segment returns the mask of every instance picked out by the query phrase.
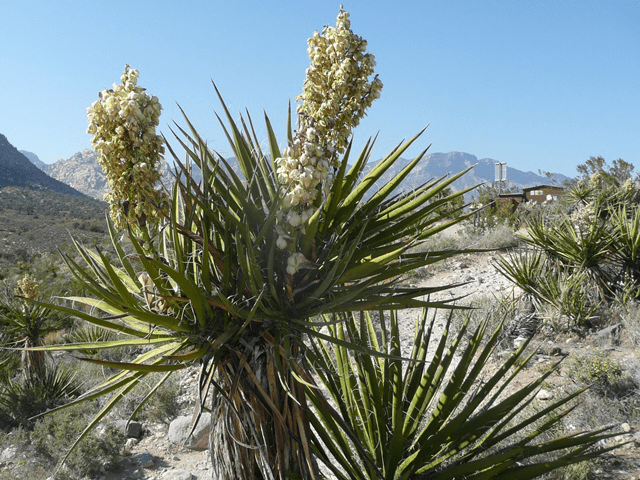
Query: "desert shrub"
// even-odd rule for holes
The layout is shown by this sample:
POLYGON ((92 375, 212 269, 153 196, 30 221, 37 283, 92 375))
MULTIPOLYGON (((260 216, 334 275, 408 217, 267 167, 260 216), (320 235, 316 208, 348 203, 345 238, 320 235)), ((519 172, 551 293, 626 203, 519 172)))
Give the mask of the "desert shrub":
MULTIPOLYGON (((35 426, 30 435, 30 441, 35 451, 44 458, 48 460, 52 466, 58 465, 77 438, 85 428, 89 419, 85 405, 67 408, 44 416, 35 426)), ((65 463, 65 470, 60 474, 74 475, 79 478, 87 475, 96 477, 103 474, 104 470, 115 469, 124 449, 125 435, 117 428, 108 424, 101 429, 93 431, 86 435, 71 453, 65 463)))
POLYGON ((622 366, 614 360, 601 351, 596 351, 591 356, 573 355, 566 368, 569 376, 576 381, 585 385, 590 385, 593 391, 602 396, 607 397, 614 397, 618 398, 627 396, 636 392, 638 386, 632 378, 626 374, 622 366))
POLYGON ((154 422, 168 424, 181 413, 181 405, 179 401, 179 394, 180 392, 178 383, 172 376, 157 389, 152 397, 143 406, 138 415, 138 419, 154 422))
POLYGON ((564 467, 549 475, 542 478, 552 480, 595 480, 601 477, 601 473, 598 469, 597 460, 589 460, 564 467))
POLYGON ((425 253, 430 251, 479 249, 477 250, 494 249, 499 250, 512 248, 517 246, 522 242, 510 226, 502 224, 499 224, 489 229, 480 231, 466 226, 454 232, 442 232, 430 238, 422 245, 416 251, 425 253))
POLYGON ((180 386, 175 378, 154 374, 141 381, 141 385, 129 393, 113 410, 110 414, 111 418, 132 418, 139 421, 168 424, 180 414, 183 406, 180 402, 180 386), (153 395, 149 395, 149 390, 156 385, 153 395))
POLYGON ((636 300, 632 301, 628 301, 618 306, 624 330, 624 335, 625 341, 633 347, 637 347, 640 346, 640 302, 636 300))

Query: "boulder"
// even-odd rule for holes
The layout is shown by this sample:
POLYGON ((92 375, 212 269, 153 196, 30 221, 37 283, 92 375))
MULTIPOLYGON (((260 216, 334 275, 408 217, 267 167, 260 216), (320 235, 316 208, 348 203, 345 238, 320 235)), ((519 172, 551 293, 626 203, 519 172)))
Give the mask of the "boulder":
POLYGON ((128 438, 134 438, 139 439, 142 435, 142 426, 140 422, 134 421, 127 422, 126 420, 117 420, 114 425, 121 431, 125 433, 128 438))
POLYGON ((175 444, 179 444, 193 450, 207 450, 209 443, 209 432, 211 424, 211 417, 210 413, 203 413, 191 436, 189 436, 192 417, 191 415, 178 417, 170 423, 168 435, 169 441, 175 444))
POLYGON ((161 480, 192 480, 193 476, 190 472, 182 469, 173 469, 164 473, 161 480))

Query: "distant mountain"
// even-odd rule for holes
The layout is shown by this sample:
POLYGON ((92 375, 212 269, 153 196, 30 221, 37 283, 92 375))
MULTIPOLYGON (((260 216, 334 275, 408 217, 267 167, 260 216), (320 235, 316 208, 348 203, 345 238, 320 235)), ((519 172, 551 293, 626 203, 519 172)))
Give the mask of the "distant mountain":
MULTIPOLYGON (((49 165, 45 164, 41 168, 43 172, 56 179, 72 187, 88 196, 102 200, 109 189, 106 177, 98 160, 99 155, 93 150, 86 149, 77 153, 67 160, 61 160, 49 165)), ((163 161, 160 169, 165 178, 171 178, 167 164, 163 161)))
POLYGON ((28 187, 34 189, 43 188, 74 195, 82 195, 81 193, 69 186, 50 177, 39 169, 12 145, 4 135, 0 133, 0 188, 8 186, 28 187))
MULTIPOLYGON (((454 190, 459 190, 483 183, 491 183, 494 179, 496 161, 490 158, 479 159, 475 156, 461 151, 460 152, 436 153, 425 156, 414 169, 411 175, 406 178, 399 189, 407 191, 416 188, 428 181, 449 174, 455 174, 473 165, 476 167, 452 184, 454 190)), ((67 160, 61 160, 50 165, 43 165, 42 170, 54 178, 71 186, 87 195, 101 200, 108 189, 106 178, 98 161, 98 156, 94 151, 86 149, 67 160)), ((553 182, 560 184, 570 178, 560 174, 553 174, 551 180, 545 176, 512 168, 508 166, 507 177, 508 185, 519 189, 553 182)), ((400 158, 380 180, 378 184, 383 185, 408 164, 411 160, 400 158)), ((164 160, 161 167, 165 183, 171 184, 173 177, 167 164, 164 160)), ((235 158, 228 159, 233 170, 239 173, 239 168, 235 158)), ((199 172, 193 172, 197 182, 200 178, 199 172)), ((375 162, 371 162, 367 168, 372 168, 375 162)), ((471 199, 468 193, 467 200, 471 199)))
MULTIPOLYGON (((433 153, 424 157, 404 181, 400 189, 406 191, 416 188, 431 179, 435 179, 448 174, 455 174, 475 164, 472 170, 452 184, 453 189, 457 191, 483 183, 490 183, 494 181, 496 160, 486 158, 478 160, 476 156, 462 152, 450 152, 448 153, 433 153)), ((530 172, 525 172, 507 166, 507 180, 509 185, 520 189, 536 185, 549 184, 553 181, 559 184, 570 178, 560 174, 553 174, 552 179, 530 172)), ((381 186, 402 170, 411 160, 400 158, 380 180, 381 186)))
POLYGON ((18 151, 23 154, 26 157, 37 167, 41 169, 46 165, 46 164, 40 160, 38 156, 34 153, 22 150, 18 151))
POLYGON ((52 164, 42 166, 41 169, 50 176, 73 187, 88 196, 102 200, 108 189, 106 177, 102 172, 100 164, 98 162, 98 154, 91 150, 86 149, 75 154, 67 160, 59 160, 52 164))

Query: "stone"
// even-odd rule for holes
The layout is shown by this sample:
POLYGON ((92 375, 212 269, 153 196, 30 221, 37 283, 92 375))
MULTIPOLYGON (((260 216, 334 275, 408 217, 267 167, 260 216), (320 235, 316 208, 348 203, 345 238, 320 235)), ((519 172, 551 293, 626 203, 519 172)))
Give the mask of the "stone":
POLYGON ((604 328, 600 330, 594 334, 594 339, 599 342, 610 342, 614 344, 618 343, 620 339, 620 334, 623 327, 624 326, 620 323, 604 328))
POLYGON ((182 469, 173 469, 164 473, 160 480, 192 480, 193 476, 190 472, 182 469))
POLYGON ((15 461, 19 451, 19 449, 17 445, 10 445, 10 446, 4 449, 0 455, 0 462, 11 462, 15 461))
POLYGON ((194 450, 204 450, 208 449, 209 443, 209 433, 211 422, 211 417, 210 413, 203 413, 191 436, 189 436, 190 427, 192 416, 190 415, 178 417, 172 421, 169 427, 168 439, 171 443, 183 445, 188 448, 194 450))
POLYGON ((135 438, 128 438, 125 444, 125 448, 128 449, 130 449, 134 447, 139 441, 135 438))
POLYGON ((147 453, 143 453, 136 455, 135 459, 136 459, 137 463, 141 465, 144 468, 152 468, 154 465, 154 461, 151 455, 147 453))
POLYGON ((134 421, 127 422, 126 420, 116 420, 115 425, 119 430, 123 431, 128 438, 134 438, 139 439, 142 435, 142 426, 140 422, 134 421))
POLYGON ((552 393, 544 389, 541 389, 536 395, 536 399, 541 400, 548 400, 552 398, 552 393))

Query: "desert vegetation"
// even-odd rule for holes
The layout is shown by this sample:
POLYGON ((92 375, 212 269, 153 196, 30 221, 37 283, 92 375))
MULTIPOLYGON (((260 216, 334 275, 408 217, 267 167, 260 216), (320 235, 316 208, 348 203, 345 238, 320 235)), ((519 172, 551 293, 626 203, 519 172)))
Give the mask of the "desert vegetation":
POLYGON ((162 106, 138 84, 139 72, 127 65, 119 84, 102 92, 89 111, 90 130, 112 189, 109 220, 102 223, 109 248, 74 242, 75 252, 63 249, 61 258, 75 282, 44 287, 45 279, 61 276, 58 264, 41 257, 25 256, 19 272, 8 270, 0 312, 3 352, 0 396, 1 448, 29 451, 29 464, 14 466, 35 479, 54 475, 60 478, 98 478, 124 455, 122 432, 109 426, 112 418, 150 418, 161 422, 177 413, 171 374, 198 367, 198 399, 192 415, 212 412, 210 458, 214 479, 338 478, 343 479, 451 479, 604 478, 622 463, 613 454, 639 421, 640 364, 635 353, 624 360, 615 348, 638 346, 638 190, 634 183, 596 173, 570 187, 562 203, 510 212, 466 211, 461 200, 467 191, 452 192, 449 185, 463 173, 429 182, 412 192, 395 192, 427 150, 381 188, 375 183, 423 132, 402 143, 364 174, 371 152, 371 142, 360 152, 352 152, 351 133, 383 88, 364 40, 351 32, 348 14, 341 10, 336 24, 309 39, 310 66, 297 109, 297 130, 289 120, 284 149, 265 115, 266 148, 248 115, 236 121, 217 92, 223 113, 220 120, 241 170, 239 175, 200 136, 186 116, 171 145, 155 132, 162 106), (455 280, 427 286, 414 276, 431 275, 453 258, 485 255, 488 250, 499 256, 498 270, 515 284, 511 294, 465 305, 441 294, 455 290, 455 280), (155 189, 158 159, 166 147, 176 164, 177 182, 169 195, 155 189), (408 346, 401 332, 405 313, 420 310, 408 346), (194 164, 203 175, 199 182, 191 176, 194 164), (600 341, 597 350, 577 346, 600 341))

